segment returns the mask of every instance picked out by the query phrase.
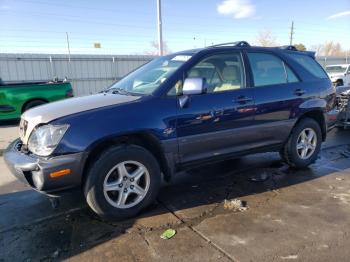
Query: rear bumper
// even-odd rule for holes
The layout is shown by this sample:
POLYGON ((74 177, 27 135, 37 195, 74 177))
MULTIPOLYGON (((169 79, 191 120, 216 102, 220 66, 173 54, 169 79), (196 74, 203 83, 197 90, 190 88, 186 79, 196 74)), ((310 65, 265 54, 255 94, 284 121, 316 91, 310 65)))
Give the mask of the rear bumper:
POLYGON ((339 113, 339 111, 335 108, 329 111, 325 114, 325 118, 327 126, 327 131, 329 131, 335 127, 336 126, 339 113))
POLYGON ((22 182, 29 185, 34 189, 41 192, 49 194, 55 194, 80 186, 81 182, 83 166, 82 164, 84 157, 84 153, 79 153, 63 155, 50 158, 41 158, 34 155, 27 154, 20 152, 19 148, 21 143, 20 140, 16 140, 8 146, 4 154, 5 161, 12 174, 22 182), (70 173, 64 176, 52 177, 50 175, 51 173, 69 169, 70 173))

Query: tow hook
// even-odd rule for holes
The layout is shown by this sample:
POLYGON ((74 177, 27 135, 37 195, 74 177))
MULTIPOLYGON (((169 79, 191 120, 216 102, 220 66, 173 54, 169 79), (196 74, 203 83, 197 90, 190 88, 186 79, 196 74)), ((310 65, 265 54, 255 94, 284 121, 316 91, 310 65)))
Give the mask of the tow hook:
POLYGON ((60 202, 59 198, 55 197, 49 197, 49 200, 53 209, 57 209, 59 207, 60 203, 60 202))

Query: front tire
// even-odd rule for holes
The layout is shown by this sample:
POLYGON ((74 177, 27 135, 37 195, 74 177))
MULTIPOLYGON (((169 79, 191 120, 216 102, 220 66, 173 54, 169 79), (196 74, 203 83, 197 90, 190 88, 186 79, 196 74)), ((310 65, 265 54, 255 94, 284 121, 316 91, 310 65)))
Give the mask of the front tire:
POLYGON ((119 220, 128 218, 136 215, 155 200, 161 185, 161 174, 158 162, 150 152, 143 148, 135 145, 124 145, 111 148, 105 151, 92 165, 87 174, 87 178, 84 185, 84 192, 87 202, 91 209, 101 217, 110 220, 119 220))
POLYGON ((283 160, 289 165, 293 167, 300 168, 304 168, 315 162, 319 153, 321 148, 322 138, 322 134, 320 126, 316 121, 310 118, 303 118, 294 128, 287 142, 283 148, 280 153, 283 160))

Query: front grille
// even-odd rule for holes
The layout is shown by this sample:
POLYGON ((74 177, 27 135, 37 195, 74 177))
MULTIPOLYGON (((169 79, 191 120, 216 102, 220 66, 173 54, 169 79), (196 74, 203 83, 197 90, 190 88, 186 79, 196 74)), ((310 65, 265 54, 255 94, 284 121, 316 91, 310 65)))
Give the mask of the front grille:
POLYGON ((28 154, 29 153, 27 145, 23 144, 23 142, 19 140, 14 146, 14 149, 19 152, 26 154, 28 154))
POLYGON ((22 142, 18 142, 15 146, 15 148, 17 151, 21 151, 23 145, 22 142))
POLYGON ((28 126, 28 121, 23 119, 24 118, 21 118, 19 128, 20 138, 23 140, 26 134, 28 126))

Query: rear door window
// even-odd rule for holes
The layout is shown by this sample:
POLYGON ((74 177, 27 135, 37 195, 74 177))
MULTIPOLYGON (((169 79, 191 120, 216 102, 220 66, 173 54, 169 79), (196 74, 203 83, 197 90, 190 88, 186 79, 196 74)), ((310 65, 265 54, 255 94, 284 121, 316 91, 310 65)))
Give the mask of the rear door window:
POLYGON ((259 53, 249 52, 248 57, 253 75, 254 82, 254 86, 259 87, 257 86, 275 85, 288 83, 293 82, 297 82, 299 81, 297 77, 289 67, 278 57, 274 55, 265 53, 259 53))
POLYGON ((298 63, 300 65, 314 76, 318 78, 328 78, 328 76, 321 66, 316 60, 311 57, 307 55, 300 54, 296 54, 288 53, 288 56, 298 63))

